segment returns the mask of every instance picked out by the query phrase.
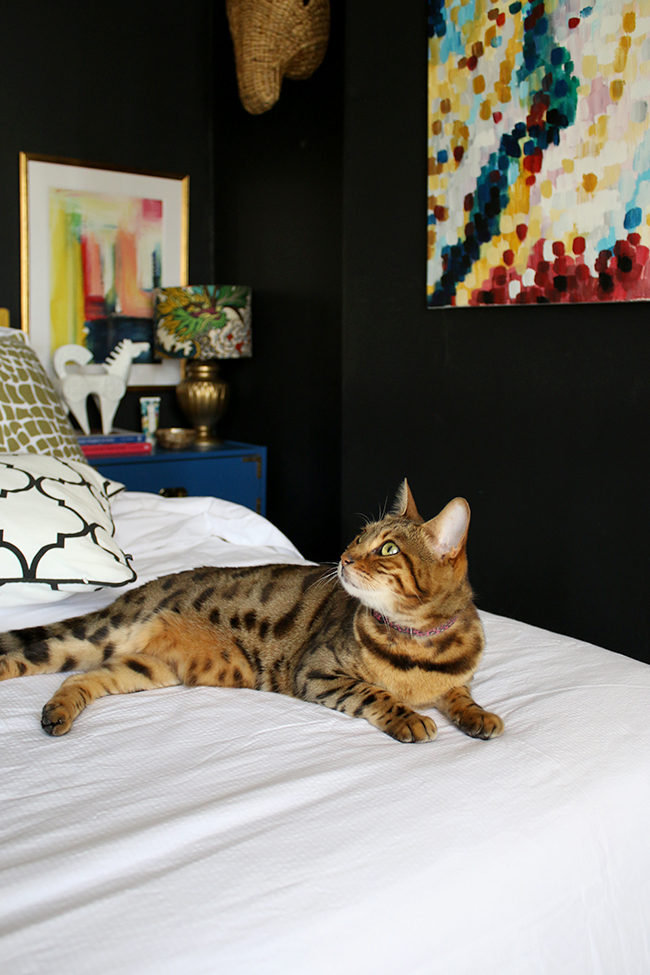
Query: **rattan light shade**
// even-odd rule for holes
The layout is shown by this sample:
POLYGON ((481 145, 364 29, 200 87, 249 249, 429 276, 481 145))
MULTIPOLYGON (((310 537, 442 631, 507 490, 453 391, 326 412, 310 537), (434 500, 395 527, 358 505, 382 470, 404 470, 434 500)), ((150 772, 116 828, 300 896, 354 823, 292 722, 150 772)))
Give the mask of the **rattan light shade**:
POLYGON ((278 100, 283 78, 302 80, 310 77, 323 60, 328 43, 330 20, 330 0, 232 0, 226 0, 226 7, 235 53, 239 94, 245 109, 252 114, 260 114, 271 108, 278 100))

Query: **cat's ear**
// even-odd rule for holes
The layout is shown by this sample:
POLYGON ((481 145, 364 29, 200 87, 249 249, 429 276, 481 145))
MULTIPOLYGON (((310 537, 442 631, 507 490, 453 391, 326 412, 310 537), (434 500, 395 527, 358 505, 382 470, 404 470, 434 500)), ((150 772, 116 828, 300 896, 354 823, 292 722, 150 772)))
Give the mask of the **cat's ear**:
POLYGON ((456 498, 450 502, 437 516, 424 524, 433 550, 437 557, 441 559, 445 558, 456 559, 464 548, 467 536, 470 518, 470 509, 466 500, 462 498, 456 498))
POLYGON ((393 509, 393 514, 410 519, 418 524, 422 524, 423 520, 418 511, 416 506, 406 478, 397 491, 393 509))

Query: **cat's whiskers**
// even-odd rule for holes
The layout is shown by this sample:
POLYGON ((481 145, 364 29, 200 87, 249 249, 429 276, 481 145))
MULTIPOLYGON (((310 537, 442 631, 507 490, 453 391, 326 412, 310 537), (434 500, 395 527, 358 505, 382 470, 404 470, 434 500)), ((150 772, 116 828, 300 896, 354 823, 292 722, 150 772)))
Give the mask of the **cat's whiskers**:
POLYGON ((327 585, 338 580, 338 563, 332 564, 332 568, 331 568, 307 587, 306 592, 310 592, 311 590, 323 588, 327 585))
POLYGON ((383 521, 386 517, 388 508, 388 500, 385 500, 383 504, 380 507, 378 515, 376 518, 359 513, 357 513, 357 517, 361 519, 364 529, 366 529, 370 525, 376 524, 383 521))

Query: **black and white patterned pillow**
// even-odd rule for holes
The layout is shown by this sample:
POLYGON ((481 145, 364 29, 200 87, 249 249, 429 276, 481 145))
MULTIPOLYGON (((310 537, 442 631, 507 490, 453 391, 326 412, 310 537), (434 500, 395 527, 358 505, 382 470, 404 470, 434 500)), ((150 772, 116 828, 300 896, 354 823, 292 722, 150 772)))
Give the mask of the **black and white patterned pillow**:
POLYGON ((85 463, 31 454, 0 454, 0 606, 12 606, 60 600, 72 593, 106 587, 120 587, 137 579, 128 559, 115 542, 109 499, 123 489, 123 485, 113 482, 85 463))

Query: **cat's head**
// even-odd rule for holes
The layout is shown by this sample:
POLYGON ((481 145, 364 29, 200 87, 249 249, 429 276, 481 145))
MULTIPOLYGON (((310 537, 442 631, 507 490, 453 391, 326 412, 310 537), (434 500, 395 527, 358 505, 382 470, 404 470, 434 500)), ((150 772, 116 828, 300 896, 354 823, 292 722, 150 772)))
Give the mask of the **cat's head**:
POLYGON ((467 581, 466 541, 470 518, 469 504, 462 498, 453 499, 435 518, 425 522, 418 511, 406 479, 398 492, 393 511, 381 520, 368 524, 346 549, 339 562, 338 575, 341 583, 348 593, 370 608, 396 621, 413 619, 425 607, 444 613, 455 610, 453 603, 471 598, 471 590, 467 581))

